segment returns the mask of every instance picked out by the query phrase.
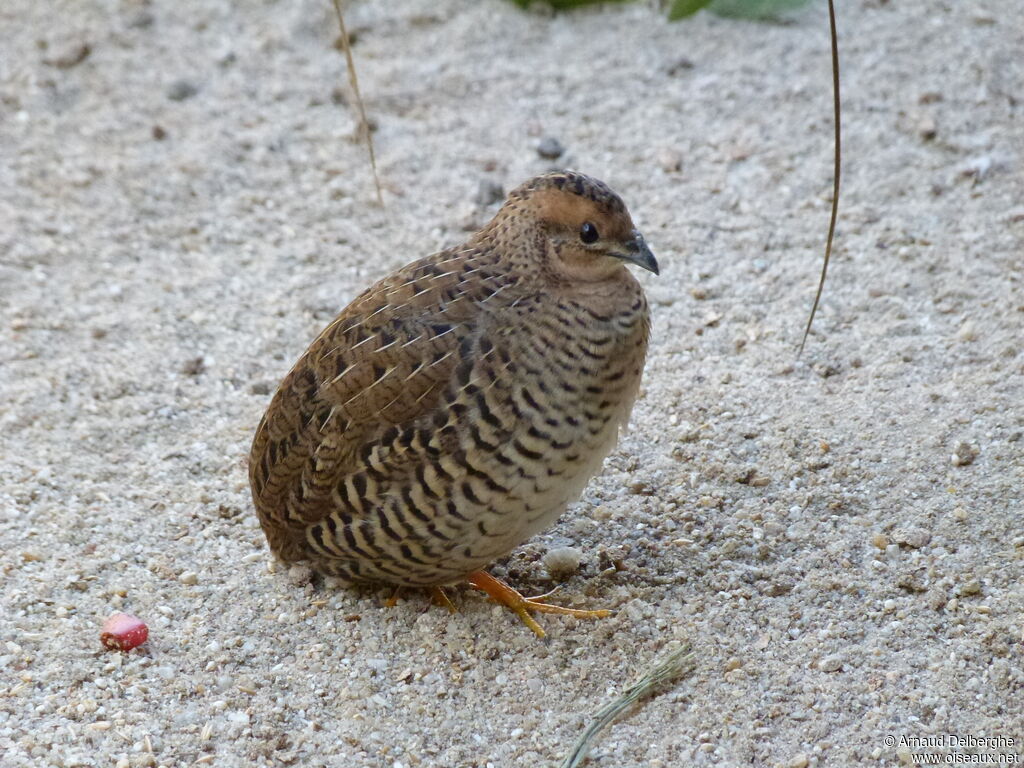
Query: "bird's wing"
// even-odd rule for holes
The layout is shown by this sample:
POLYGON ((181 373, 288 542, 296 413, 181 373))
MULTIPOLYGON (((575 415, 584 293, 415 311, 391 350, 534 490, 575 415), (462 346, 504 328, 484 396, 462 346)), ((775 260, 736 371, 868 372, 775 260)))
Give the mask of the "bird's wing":
POLYGON ((474 251, 447 252, 414 263, 380 281, 354 300, 317 338, 280 385, 258 429, 250 455, 250 477, 256 506, 273 548, 288 560, 285 540, 270 530, 282 528, 296 532, 328 515, 335 507, 330 494, 341 478, 366 465, 375 444, 387 430, 404 428, 435 408, 455 372, 481 334, 482 305, 503 289, 499 278, 480 275, 474 251))

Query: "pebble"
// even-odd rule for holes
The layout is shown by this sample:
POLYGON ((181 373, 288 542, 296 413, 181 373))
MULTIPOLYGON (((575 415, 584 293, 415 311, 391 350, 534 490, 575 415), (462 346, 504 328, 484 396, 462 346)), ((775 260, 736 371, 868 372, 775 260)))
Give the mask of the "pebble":
POLYGON ((657 151, 656 160, 657 164, 667 173, 671 173, 680 172, 682 165, 682 157, 681 153, 674 149, 668 147, 664 147, 657 151))
POLYGON ((197 376, 205 371, 206 367, 205 360, 202 356, 197 356, 199 357, 192 358, 183 363, 181 370, 183 374, 191 376, 197 376))
POLYGON ((968 581, 960 586, 959 591, 962 596, 978 595, 981 591, 981 585, 978 579, 975 578, 968 581))
POLYGON ((918 134, 923 141, 930 141, 935 139, 937 135, 937 128, 935 120, 931 116, 927 116, 919 121, 917 128, 918 134))
POLYGON ((56 55, 52 57, 44 59, 44 63, 59 69, 69 69, 83 62, 90 54, 92 49, 88 43, 82 42, 74 42, 56 55))
POLYGON ((826 672, 835 672, 841 670, 843 665, 843 658, 841 654, 832 654, 822 658, 818 665, 820 670, 826 672))
POLYGON ((966 320, 959 329, 957 333, 958 340, 963 341, 977 341, 978 335, 975 324, 972 320, 966 320))
POLYGON ((562 156, 565 152, 565 148, 560 141, 556 138, 548 136, 541 139, 536 148, 538 155, 543 158, 550 159, 556 159, 562 156))
POLYGON ((167 91, 167 97, 173 101, 183 101, 194 97, 199 91, 198 87, 194 84, 187 80, 180 79, 173 82, 167 91))
POLYGON ((582 552, 574 547, 557 547, 549 550, 543 557, 543 564, 552 578, 563 579, 571 576, 578 571, 582 558, 582 552))
POLYGON ((505 197, 505 192, 503 186, 493 179, 483 179, 480 183, 475 198, 475 202, 482 207, 486 207, 503 201, 505 197))
POLYGON ((789 760, 788 764, 788 768, 806 768, 809 763, 809 759, 806 753, 798 753, 789 760))
POLYGON ((693 60, 685 56, 681 56, 668 63, 665 68, 666 73, 671 76, 676 76, 695 67, 695 64, 693 60))
POLYGON ((898 544, 914 549, 919 549, 925 547, 931 540, 931 534, 929 530, 913 527, 897 529, 893 533, 893 540, 898 544))
POLYGON ((179 580, 182 584, 191 586, 198 584, 199 579, 197 573, 193 571, 185 571, 179 576, 179 580))
POLYGON ((972 464, 979 454, 979 450, 966 442, 958 442, 950 459, 953 466, 966 466, 972 464))

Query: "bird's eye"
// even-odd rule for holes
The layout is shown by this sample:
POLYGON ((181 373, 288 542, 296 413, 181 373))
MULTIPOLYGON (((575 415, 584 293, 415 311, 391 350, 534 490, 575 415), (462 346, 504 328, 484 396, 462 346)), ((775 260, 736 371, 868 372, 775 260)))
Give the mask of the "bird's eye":
POLYGON ((594 224, 590 222, 586 222, 581 226, 580 233, 580 238, 583 243, 587 244, 591 244, 597 241, 599 237, 598 231, 594 224))

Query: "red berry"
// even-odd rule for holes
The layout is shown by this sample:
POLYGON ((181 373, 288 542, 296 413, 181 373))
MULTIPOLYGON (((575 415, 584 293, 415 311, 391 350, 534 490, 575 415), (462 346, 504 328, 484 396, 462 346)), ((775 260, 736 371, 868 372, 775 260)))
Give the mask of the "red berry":
POLYGON ((138 618, 132 615, 123 613, 115 613, 108 618, 102 627, 100 639, 106 649, 127 651, 141 645, 148 637, 148 626, 138 618))

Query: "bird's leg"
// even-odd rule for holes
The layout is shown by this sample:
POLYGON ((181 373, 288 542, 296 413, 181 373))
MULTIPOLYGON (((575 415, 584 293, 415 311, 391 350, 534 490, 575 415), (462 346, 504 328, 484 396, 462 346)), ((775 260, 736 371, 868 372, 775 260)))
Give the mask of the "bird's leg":
POLYGON ((577 618, 604 618, 612 613, 608 610, 581 610, 552 605, 543 602, 538 598, 526 598, 509 585, 483 571, 477 571, 466 577, 465 581, 475 588, 484 592, 494 600, 510 609, 540 638, 545 637, 545 632, 533 618, 530 612, 553 613, 573 616, 577 618))

